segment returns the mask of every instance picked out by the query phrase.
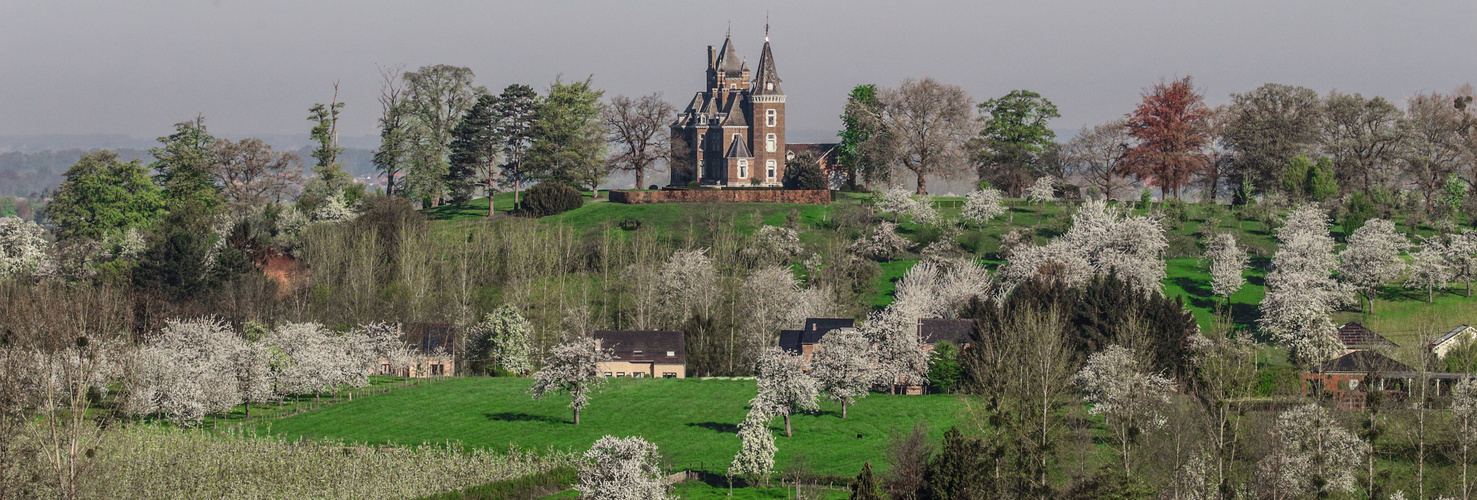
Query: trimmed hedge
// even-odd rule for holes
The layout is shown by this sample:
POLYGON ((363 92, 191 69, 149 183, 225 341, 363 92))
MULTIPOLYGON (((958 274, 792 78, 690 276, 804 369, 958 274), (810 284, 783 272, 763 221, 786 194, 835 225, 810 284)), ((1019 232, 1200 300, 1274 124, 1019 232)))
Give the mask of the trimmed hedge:
POLYGON ((537 498, 560 492, 573 486, 578 482, 578 474, 575 469, 568 467, 560 467, 551 470, 518 478, 489 483, 461 490, 423 497, 421 500, 507 500, 537 498))
POLYGON ((526 193, 522 201, 521 214, 533 217, 543 217, 558 214, 581 207, 583 203, 583 195, 577 190, 560 182, 544 181, 530 188, 526 193))

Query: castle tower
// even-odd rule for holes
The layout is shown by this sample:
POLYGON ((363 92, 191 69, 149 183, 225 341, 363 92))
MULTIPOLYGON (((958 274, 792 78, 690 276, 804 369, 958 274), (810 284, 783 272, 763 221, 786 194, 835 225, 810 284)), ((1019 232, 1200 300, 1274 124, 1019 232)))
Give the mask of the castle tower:
POLYGON ((783 93, 772 55, 766 26, 765 41, 752 88, 752 117, 750 121, 754 126, 754 148, 755 162, 766 184, 777 184, 782 181, 785 169, 785 107, 786 97, 783 93))

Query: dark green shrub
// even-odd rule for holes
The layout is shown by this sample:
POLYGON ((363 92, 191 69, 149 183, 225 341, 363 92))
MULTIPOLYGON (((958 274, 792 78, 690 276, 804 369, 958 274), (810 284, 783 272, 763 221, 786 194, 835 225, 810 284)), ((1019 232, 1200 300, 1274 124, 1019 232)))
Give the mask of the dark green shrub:
POLYGON ((1354 191, 1349 197, 1342 223, 1342 229, 1346 237, 1363 226, 1367 221, 1378 217, 1377 207, 1364 192, 1354 191))
POLYGON ((523 205, 521 212, 525 215, 532 217, 543 217, 558 214, 578 208, 583 205, 583 195, 573 188, 561 183, 550 181, 544 181, 530 188, 526 193, 522 201, 523 205))
POLYGON ((821 169, 814 156, 807 153, 797 154, 793 161, 787 162, 783 180, 783 184, 786 189, 805 190, 824 190, 830 188, 825 174, 821 169))
POLYGON ((617 225, 620 229, 627 231, 634 231, 639 229, 642 225, 642 221, 636 217, 630 216, 626 216, 618 220, 617 225))

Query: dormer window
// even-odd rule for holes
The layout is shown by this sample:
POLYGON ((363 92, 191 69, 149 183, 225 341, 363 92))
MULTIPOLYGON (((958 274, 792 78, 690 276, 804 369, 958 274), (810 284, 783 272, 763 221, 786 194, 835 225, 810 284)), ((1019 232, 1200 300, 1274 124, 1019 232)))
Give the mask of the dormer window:
POLYGON ((675 357, 675 351, 666 351, 666 356, 669 357, 675 357))
POLYGON ((766 82, 766 90, 768 90, 772 91, 773 89, 773 83, 771 82, 766 82))
POLYGON ((700 115, 698 118, 698 124, 701 125, 706 125, 708 120, 706 115, 700 115))

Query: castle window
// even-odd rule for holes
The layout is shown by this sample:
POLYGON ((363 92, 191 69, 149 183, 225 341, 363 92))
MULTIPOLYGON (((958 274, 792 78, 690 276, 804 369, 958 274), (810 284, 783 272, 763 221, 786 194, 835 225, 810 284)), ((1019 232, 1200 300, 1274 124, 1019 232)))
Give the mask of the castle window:
POLYGON ((768 180, 772 181, 776 178, 777 168, 776 160, 771 159, 766 161, 766 174, 768 180))
POLYGON ((777 111, 773 109, 766 110, 766 125, 769 127, 775 127, 777 123, 777 111))
POLYGON ((766 82, 766 90, 773 90, 773 83, 771 82, 766 82))
POLYGON ((777 141, 776 134, 771 133, 766 135, 766 152, 775 152, 777 147, 777 141))
POLYGON ((698 135, 697 138, 697 149, 702 150, 705 146, 705 140, 704 142, 705 136, 703 135, 698 135))
POLYGON ((737 163, 737 174, 739 179, 744 179, 748 178, 748 168, 749 170, 748 160, 744 159, 739 159, 737 163))

